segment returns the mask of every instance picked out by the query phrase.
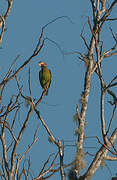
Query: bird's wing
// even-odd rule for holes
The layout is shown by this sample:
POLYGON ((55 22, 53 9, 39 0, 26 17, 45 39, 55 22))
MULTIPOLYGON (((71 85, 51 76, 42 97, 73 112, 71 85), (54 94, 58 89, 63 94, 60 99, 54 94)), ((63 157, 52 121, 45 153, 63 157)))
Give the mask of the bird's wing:
POLYGON ((44 88, 43 81, 42 80, 43 76, 42 72, 43 74, 42 70, 40 71, 39 72, 39 77, 40 83, 42 87, 43 88, 44 88))
POLYGON ((50 76, 49 88, 48 86, 49 89, 51 83, 52 77, 51 71, 49 69, 50 76))

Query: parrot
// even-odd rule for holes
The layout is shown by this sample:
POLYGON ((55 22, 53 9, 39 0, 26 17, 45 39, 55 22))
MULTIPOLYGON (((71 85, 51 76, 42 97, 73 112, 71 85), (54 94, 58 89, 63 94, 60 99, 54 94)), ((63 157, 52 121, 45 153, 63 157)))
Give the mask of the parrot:
POLYGON ((39 72, 39 79, 42 89, 46 91, 46 95, 48 95, 48 90, 50 86, 52 77, 51 72, 48 68, 46 63, 41 61, 37 64, 41 67, 41 70, 39 72))

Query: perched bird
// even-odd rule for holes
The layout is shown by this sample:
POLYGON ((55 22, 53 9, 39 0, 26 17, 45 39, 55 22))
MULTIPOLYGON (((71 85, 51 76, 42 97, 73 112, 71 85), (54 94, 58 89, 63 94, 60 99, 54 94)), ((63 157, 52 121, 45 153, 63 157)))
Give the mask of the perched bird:
POLYGON ((50 86, 51 82, 51 78, 52 78, 51 72, 48 68, 46 63, 44 62, 40 62, 37 64, 41 67, 41 71, 39 73, 39 77, 40 83, 42 87, 46 92, 46 95, 48 95, 48 90, 50 86))

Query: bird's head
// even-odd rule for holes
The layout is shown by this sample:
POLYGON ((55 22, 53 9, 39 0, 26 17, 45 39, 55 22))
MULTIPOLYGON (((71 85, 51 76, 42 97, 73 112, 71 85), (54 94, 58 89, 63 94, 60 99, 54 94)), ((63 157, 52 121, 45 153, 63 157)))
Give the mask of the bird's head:
POLYGON ((37 64, 41 67, 46 67, 48 65, 44 62, 41 61, 37 64))

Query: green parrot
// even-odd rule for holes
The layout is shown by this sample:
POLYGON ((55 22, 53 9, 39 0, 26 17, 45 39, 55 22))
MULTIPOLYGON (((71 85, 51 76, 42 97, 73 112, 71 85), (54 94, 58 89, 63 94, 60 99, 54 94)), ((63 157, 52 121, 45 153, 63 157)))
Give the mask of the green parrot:
POLYGON ((51 72, 48 68, 46 63, 44 62, 40 62, 37 64, 41 67, 41 71, 39 73, 39 77, 40 83, 42 87, 46 92, 46 95, 48 95, 48 90, 50 86, 51 82, 51 78, 52 78, 51 72))

